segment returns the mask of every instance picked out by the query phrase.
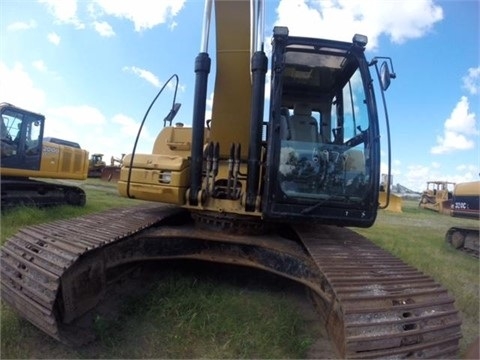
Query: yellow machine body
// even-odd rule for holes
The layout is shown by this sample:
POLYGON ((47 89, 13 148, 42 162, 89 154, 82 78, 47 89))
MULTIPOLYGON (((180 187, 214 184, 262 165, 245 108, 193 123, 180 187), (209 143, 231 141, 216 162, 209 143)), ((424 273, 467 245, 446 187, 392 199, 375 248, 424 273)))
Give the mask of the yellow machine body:
POLYGON ((0 168, 2 188, 2 207, 6 208, 20 204, 34 204, 38 206, 56 205, 64 203, 81 206, 85 204, 85 192, 79 187, 35 180, 34 178, 58 180, 64 179, 77 180, 86 180, 89 168, 88 151, 81 149, 78 143, 51 137, 43 138, 45 122, 45 116, 3 102, 0 106, 1 120, 1 164, 0 168))

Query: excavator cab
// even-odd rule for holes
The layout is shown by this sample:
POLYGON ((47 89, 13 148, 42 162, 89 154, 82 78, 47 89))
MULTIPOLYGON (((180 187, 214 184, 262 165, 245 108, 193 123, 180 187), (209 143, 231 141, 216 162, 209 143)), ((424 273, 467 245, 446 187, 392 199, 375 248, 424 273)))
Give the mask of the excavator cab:
POLYGON ((2 167, 29 170, 39 170, 41 159, 41 153, 43 133, 45 117, 42 115, 27 111, 4 103, 1 106, 2 124, 1 145, 1 157, 2 167))
POLYGON ((290 36, 287 29, 276 27, 273 35, 271 96, 267 144, 267 167, 263 200, 263 214, 266 218, 299 220, 314 219, 322 222, 345 225, 370 226, 375 218, 378 205, 379 165, 380 161, 378 123, 372 83, 364 53, 367 38, 356 34, 352 43, 290 36))

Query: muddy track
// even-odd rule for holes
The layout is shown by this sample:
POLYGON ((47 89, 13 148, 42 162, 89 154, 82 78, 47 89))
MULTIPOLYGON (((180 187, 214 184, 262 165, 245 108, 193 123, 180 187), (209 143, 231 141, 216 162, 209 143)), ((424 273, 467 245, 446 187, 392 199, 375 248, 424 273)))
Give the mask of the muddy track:
POLYGON ((457 355, 461 324, 453 299, 441 285, 373 244, 365 238, 347 229, 328 226, 297 227, 289 230, 289 239, 273 234, 254 236, 231 234, 195 228, 186 213, 174 207, 155 204, 147 204, 135 207, 110 210, 106 212, 24 228, 6 242, 1 252, 1 280, 2 298, 22 316, 49 335, 63 342, 77 344, 82 331, 79 319, 101 301, 109 286, 130 269, 130 265, 152 260, 192 259, 257 268, 297 281, 311 290, 312 296, 326 324, 329 335, 342 358, 451 358, 457 355))

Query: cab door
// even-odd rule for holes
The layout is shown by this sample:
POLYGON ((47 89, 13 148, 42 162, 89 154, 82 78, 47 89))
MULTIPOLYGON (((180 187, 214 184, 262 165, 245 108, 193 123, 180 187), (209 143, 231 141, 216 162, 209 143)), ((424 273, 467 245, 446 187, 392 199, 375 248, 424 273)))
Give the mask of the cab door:
POLYGON ((42 151, 42 143, 45 118, 41 115, 29 112, 13 107, 8 107, 1 110, 2 119, 1 150, 1 168, 8 168, 30 170, 39 170, 41 161, 42 151))

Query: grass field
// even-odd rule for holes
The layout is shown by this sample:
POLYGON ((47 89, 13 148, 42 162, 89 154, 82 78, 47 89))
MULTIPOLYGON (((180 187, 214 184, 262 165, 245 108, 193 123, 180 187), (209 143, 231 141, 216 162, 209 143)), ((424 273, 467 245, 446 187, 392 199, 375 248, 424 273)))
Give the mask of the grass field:
MULTIPOLYGON (((152 281, 142 296, 127 297, 115 318, 96 318, 94 327, 99 339, 85 348, 70 348, 56 342, 13 313, 7 305, 1 304, 1 341, 0 358, 200 358, 303 358, 319 333, 318 328, 304 318, 288 295, 288 286, 283 286, 254 275, 240 272, 238 276, 233 276, 229 269, 216 270, 209 266, 199 268, 163 268, 158 279, 152 281)), ((463 319, 461 347, 462 355, 469 343, 479 336, 479 260, 452 249, 444 241, 444 233, 450 226, 460 224, 478 226, 478 221, 453 218, 418 208, 416 202, 404 202, 403 213, 380 212, 376 223, 371 229, 355 229, 377 244, 432 277, 445 286, 455 298, 463 319)), ((23 208, 1 215, 1 243, 23 226, 105 210, 110 207, 132 204, 132 200, 118 197, 113 184, 103 183, 97 180, 88 180, 84 186, 87 192, 87 204, 85 208, 64 207, 44 210, 23 208)))

